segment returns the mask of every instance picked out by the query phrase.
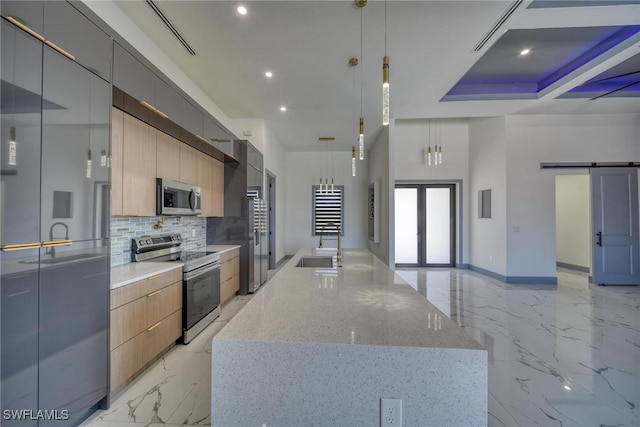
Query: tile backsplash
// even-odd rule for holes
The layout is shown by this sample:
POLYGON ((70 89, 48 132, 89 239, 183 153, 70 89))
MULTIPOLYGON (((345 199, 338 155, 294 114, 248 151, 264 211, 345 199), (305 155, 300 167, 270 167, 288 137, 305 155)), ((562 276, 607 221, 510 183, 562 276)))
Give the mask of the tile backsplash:
POLYGON ((207 225, 206 218, 192 217, 187 216, 179 217, 164 217, 164 224, 162 228, 157 230, 152 227, 163 217, 158 216, 154 217, 112 217, 110 226, 111 236, 111 266, 126 264, 132 261, 132 238, 147 236, 155 236, 167 234, 177 233, 181 234, 183 241, 182 247, 185 249, 193 249, 206 246, 206 233, 207 225), (192 237, 192 230, 195 230, 195 237, 192 237))

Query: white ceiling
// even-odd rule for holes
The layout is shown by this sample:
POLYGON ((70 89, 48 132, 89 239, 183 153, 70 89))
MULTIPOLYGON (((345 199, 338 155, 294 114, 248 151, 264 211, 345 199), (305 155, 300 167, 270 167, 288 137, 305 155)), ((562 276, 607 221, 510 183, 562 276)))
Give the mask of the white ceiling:
MULTIPOLYGON (((336 150, 350 150, 356 139, 354 129, 360 116, 360 72, 363 76, 363 106, 367 146, 381 130, 381 86, 384 49, 384 1, 371 1, 363 10, 363 54, 360 59, 360 10, 350 1, 156 1, 158 6, 198 54, 192 57, 170 32, 143 0, 114 2, 231 118, 264 118, 267 126, 288 151, 317 150, 319 136, 336 136, 336 150), (350 57, 358 57, 362 63, 354 69, 347 65, 350 57), (242 3, 250 10, 246 16, 240 16, 235 8, 242 3), (263 74, 268 69, 274 73, 273 79, 266 79, 263 74), (285 113, 278 111, 281 104, 288 107, 285 113)), ((470 117, 518 114, 640 113, 640 98, 609 98, 591 102, 584 99, 556 100, 557 96, 640 51, 640 41, 598 64, 571 75, 546 90, 541 99, 519 100, 439 102, 442 98, 505 30, 521 28, 558 28, 587 26, 632 25, 640 23, 640 5, 526 9, 531 1, 524 1, 479 54, 471 51, 513 2, 509 1, 391 1, 387 3, 387 52, 390 58, 391 116, 397 119, 420 118, 470 117)))

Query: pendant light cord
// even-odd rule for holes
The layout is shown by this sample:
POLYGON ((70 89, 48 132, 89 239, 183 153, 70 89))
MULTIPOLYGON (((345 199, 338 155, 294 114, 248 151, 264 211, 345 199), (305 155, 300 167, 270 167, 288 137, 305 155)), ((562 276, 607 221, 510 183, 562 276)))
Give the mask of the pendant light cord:
POLYGON ((384 4, 385 10, 384 14, 385 16, 385 56, 387 56, 387 0, 385 0, 384 4))
POLYGON ((363 11, 361 7, 360 28, 360 67, 361 65, 360 74, 360 78, 361 88, 360 94, 361 100, 360 105, 361 109, 361 113, 360 117, 363 117, 363 69, 364 65, 363 58, 363 11))

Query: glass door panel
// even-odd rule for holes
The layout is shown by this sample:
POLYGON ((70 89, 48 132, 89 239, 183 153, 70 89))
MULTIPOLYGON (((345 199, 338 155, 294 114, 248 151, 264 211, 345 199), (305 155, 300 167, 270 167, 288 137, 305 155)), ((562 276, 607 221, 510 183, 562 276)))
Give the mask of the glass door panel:
POLYGON ((395 262, 398 264, 418 264, 418 188, 395 188, 395 262))
POLYGON ((425 249, 426 264, 451 264, 451 206, 451 188, 447 187, 442 188, 433 188, 427 187, 425 190, 425 200, 426 204, 425 209, 426 230, 425 249))

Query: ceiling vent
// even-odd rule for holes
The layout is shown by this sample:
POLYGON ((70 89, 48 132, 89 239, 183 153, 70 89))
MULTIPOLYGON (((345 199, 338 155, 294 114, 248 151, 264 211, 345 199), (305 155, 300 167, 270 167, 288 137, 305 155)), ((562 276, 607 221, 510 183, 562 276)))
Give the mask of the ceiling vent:
POLYGON ((146 0, 146 2, 158 16, 167 27, 191 55, 196 55, 196 53, 193 49, 173 25, 163 12, 158 7, 153 0, 146 0))
POLYGON ((486 44, 507 20, 523 2, 523 0, 515 0, 510 6, 491 29, 487 33, 473 49, 472 52, 477 52, 481 51, 486 44))

